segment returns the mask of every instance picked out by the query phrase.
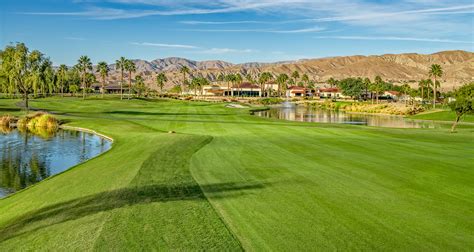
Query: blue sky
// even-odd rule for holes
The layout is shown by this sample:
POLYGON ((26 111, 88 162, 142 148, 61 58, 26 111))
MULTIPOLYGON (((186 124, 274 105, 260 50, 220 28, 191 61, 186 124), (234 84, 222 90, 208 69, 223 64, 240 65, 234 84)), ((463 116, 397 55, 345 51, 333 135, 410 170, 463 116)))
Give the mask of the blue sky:
POLYGON ((196 60, 207 60, 218 59, 237 63, 258 61, 265 62, 347 55, 365 55, 408 52, 427 53, 457 49, 474 51, 474 2, 470 0, 408 0, 398 1, 378 0, 339 1, 323 0, 219 0, 209 1, 187 0, 76 0, 67 1, 51 0, 0 0, 0 43, 2 47, 12 42, 25 42, 31 49, 38 49, 50 57, 55 64, 74 64, 80 55, 88 55, 95 62, 102 60, 113 62, 122 55, 128 58, 150 60, 172 56, 183 57, 196 60))

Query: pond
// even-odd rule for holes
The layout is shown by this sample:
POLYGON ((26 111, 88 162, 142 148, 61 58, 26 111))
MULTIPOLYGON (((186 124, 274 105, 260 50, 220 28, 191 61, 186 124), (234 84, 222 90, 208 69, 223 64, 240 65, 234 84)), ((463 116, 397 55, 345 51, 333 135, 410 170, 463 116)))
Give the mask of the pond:
POLYGON ((381 127, 402 128, 438 128, 442 125, 432 122, 423 122, 410 120, 400 116, 376 115, 356 113, 352 113, 341 111, 327 110, 301 105, 296 105, 288 102, 275 107, 273 107, 268 110, 255 112, 254 115, 269 118, 273 118, 285 120, 307 122, 332 123, 362 125, 381 127))
POLYGON ((78 131, 60 130, 53 132, 21 132, 16 129, 4 130, 0 132, 0 198, 41 181, 46 178, 64 171, 76 165, 94 157, 110 149, 112 142, 97 135, 78 131))

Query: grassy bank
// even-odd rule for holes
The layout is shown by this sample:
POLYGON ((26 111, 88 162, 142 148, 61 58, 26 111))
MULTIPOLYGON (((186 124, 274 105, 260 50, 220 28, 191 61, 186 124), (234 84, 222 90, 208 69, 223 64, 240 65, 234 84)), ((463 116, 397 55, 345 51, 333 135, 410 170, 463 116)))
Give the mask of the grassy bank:
MULTIPOLYGON (((151 101, 85 100, 70 98, 34 100, 31 106, 53 111, 69 125, 93 129, 114 139, 113 149, 101 156, 21 192, 0 201, 0 247, 6 250, 48 249, 57 250, 131 250, 146 249, 201 250, 205 249, 224 250, 348 250, 474 250, 474 209, 473 128, 464 128, 452 135, 445 129, 394 129, 267 120, 249 115, 246 109, 227 108, 222 104, 176 101, 151 101)), ((15 103, 1 100, 0 113, 11 113, 15 103)))
MULTIPOLYGON (((427 113, 424 113, 416 115, 410 117, 411 119, 428 120, 445 121, 454 122, 456 118, 456 113, 450 110, 443 110, 441 111, 432 112, 428 111, 427 113)), ((464 115, 461 121, 462 122, 474 123, 474 115, 464 115)))

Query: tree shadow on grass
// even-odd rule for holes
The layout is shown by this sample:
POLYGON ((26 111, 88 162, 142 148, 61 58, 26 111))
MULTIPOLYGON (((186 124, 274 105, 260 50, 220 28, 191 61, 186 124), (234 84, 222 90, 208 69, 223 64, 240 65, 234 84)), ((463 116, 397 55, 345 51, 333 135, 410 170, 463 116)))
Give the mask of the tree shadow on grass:
POLYGON ((270 185, 270 183, 225 183, 211 184, 199 186, 195 183, 190 184, 164 185, 159 184, 146 186, 130 187, 100 193, 48 206, 25 214, 17 218, 8 225, 0 229, 0 243, 24 234, 35 232, 46 227, 81 218, 87 216, 128 206, 158 202, 185 201, 206 201, 207 199, 202 190, 206 191, 207 194, 213 198, 222 198, 237 197, 247 192, 244 191, 262 189, 270 185))

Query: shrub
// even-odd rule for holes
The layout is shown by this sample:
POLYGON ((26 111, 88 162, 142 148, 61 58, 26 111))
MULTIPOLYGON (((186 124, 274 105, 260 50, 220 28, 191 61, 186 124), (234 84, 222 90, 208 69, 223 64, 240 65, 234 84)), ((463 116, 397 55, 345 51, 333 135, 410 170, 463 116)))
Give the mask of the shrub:
POLYGON ((5 115, 1 117, 0 118, 0 125, 2 126, 9 127, 13 126, 11 125, 15 123, 19 120, 17 118, 10 115, 5 115))

